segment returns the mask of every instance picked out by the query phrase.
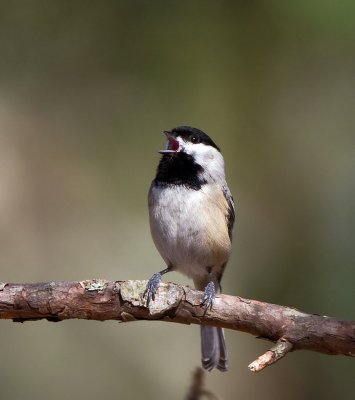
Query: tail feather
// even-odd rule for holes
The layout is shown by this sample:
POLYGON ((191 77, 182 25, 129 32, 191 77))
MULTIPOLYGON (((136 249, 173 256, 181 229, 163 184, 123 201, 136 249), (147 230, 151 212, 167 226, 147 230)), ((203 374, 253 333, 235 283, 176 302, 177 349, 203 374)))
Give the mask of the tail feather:
POLYGON ((202 364, 203 368, 209 371, 213 370, 215 367, 221 371, 226 371, 228 368, 228 356, 224 336, 224 332, 222 328, 209 326, 201 326, 201 342, 202 364))

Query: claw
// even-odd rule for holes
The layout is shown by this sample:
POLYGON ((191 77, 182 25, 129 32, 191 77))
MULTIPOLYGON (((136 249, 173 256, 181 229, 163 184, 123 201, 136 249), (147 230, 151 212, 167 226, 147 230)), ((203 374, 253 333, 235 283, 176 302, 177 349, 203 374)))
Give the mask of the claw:
POLYGON ((155 301, 155 295, 158 289, 161 279, 162 275, 159 271, 150 278, 148 282, 145 290, 143 294, 143 298, 147 297, 147 303, 146 303, 148 307, 151 300, 155 301))
POLYGON ((212 307, 213 298, 214 299, 216 294, 215 287, 214 283, 211 280, 206 286, 204 291, 204 295, 201 305, 203 305, 207 311, 208 308, 212 307))

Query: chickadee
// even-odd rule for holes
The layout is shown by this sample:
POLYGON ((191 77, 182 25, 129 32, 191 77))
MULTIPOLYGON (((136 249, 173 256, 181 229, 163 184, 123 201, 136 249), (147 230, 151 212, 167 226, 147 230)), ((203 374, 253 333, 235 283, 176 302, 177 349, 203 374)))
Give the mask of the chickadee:
MULTIPOLYGON (((151 185, 148 198, 151 233, 155 244, 166 264, 167 268, 154 274, 149 280, 144 294, 147 298, 147 303, 154 299, 163 274, 172 271, 179 271, 193 279, 195 288, 204 291, 202 305, 207 308, 212 305, 213 298, 221 291, 220 282, 231 252, 232 233, 235 217, 233 200, 225 179, 224 160, 220 150, 208 135, 198 129, 187 126, 181 126, 165 132, 167 139, 166 149, 160 151, 162 157, 158 166, 156 176, 151 185)), ((202 367, 210 371, 215 368, 225 372, 228 368, 228 357, 222 328, 207 326, 201 326, 202 367)))

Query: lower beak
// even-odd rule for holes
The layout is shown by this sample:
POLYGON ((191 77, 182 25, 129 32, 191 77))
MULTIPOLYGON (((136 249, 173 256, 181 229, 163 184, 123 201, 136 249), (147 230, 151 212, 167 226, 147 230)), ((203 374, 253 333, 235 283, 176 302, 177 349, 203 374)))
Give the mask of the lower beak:
POLYGON ((171 154, 176 153, 179 151, 180 145, 178 141, 169 131, 164 131, 164 133, 166 136, 168 140, 167 139, 166 149, 158 151, 160 152, 158 153, 165 154, 171 154))

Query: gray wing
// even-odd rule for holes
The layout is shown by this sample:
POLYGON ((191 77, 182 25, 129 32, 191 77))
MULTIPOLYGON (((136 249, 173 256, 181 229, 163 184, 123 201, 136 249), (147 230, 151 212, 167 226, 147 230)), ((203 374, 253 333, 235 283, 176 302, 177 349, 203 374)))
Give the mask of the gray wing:
POLYGON ((227 185, 226 184, 223 188, 223 193, 227 201, 229 207, 228 212, 227 219, 228 233, 231 241, 233 237, 233 230, 235 219, 235 207, 233 198, 227 185))

